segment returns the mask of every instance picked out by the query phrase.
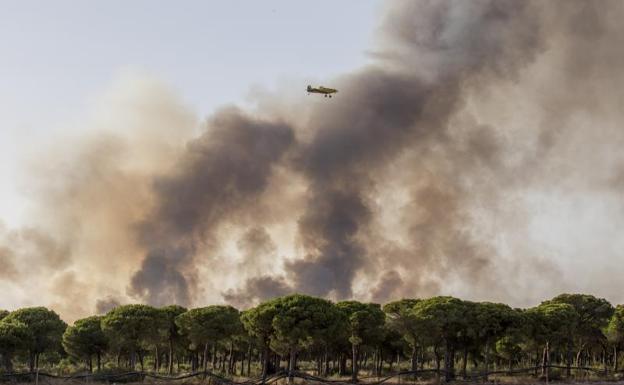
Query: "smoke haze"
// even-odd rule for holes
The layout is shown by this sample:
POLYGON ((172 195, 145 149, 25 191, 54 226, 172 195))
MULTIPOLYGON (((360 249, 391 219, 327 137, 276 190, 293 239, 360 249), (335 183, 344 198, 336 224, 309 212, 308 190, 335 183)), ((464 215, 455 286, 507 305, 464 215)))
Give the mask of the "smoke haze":
POLYGON ((620 303, 624 298, 614 281, 624 270, 618 262, 624 247, 617 230, 624 224, 622 189, 624 185, 623 124, 624 79, 622 46, 624 5, 621 1, 394 1, 387 4, 371 53, 371 64, 334 79, 340 91, 332 101, 309 97, 268 101, 261 95, 255 112, 227 106, 201 122, 160 82, 142 77, 123 79, 103 98, 92 119, 101 133, 58 146, 24 167, 33 202, 33 226, 22 229, 0 228, 0 286, 13 300, 1 306, 14 307, 47 302, 70 320, 130 302, 195 306, 224 301, 244 308, 265 299, 295 291, 336 299, 383 300, 449 294, 471 299, 504 301, 523 307, 563 291, 590 292, 620 303))

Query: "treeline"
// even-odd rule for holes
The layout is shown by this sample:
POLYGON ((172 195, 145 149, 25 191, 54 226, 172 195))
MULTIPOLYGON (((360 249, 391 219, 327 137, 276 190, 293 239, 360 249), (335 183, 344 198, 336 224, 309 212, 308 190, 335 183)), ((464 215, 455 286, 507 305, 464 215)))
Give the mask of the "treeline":
POLYGON ((21 309, 11 312, 0 312, 0 359, 6 372, 44 367, 61 371, 84 369, 93 370, 139 369, 167 373, 208 370, 228 375, 265 376, 279 369, 312 371, 318 376, 349 375, 356 381, 360 370, 375 375, 403 369, 414 370, 428 368, 443 370, 449 380, 458 372, 465 376, 467 371, 487 371, 493 368, 533 367, 556 364, 566 367, 585 366, 618 370, 618 353, 624 340, 624 305, 613 306, 606 300, 583 294, 563 294, 530 309, 514 309, 505 304, 467 301, 452 297, 437 297, 426 299, 404 299, 383 305, 348 301, 335 303, 320 298, 296 294, 270 300, 248 310, 240 311, 230 306, 210 306, 188 310, 176 305, 157 308, 145 305, 126 305, 117 307, 106 314, 77 320, 72 326, 67 326, 56 313, 43 307, 21 309))

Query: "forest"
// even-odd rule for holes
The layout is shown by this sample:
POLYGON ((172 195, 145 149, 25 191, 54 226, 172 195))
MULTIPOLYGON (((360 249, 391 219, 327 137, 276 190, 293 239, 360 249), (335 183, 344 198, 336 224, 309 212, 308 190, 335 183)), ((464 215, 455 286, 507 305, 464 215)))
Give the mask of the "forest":
POLYGON ((378 376, 399 371, 436 370, 450 380, 471 372, 487 372, 494 369, 534 368, 535 372, 546 365, 560 365, 562 375, 569 375, 574 368, 583 367, 618 372, 619 351, 624 343, 624 305, 613 306, 607 300, 584 294, 561 294, 532 308, 522 309, 499 303, 469 301, 445 295, 426 299, 401 299, 384 305, 354 301, 335 302, 306 295, 294 294, 272 299, 244 311, 223 304, 191 309, 173 305, 159 308, 140 304, 120 305, 105 314, 79 319, 69 326, 55 312, 44 307, 23 308, 13 311, 0 311, 0 360, 4 373, 31 372, 41 369, 56 373, 107 372, 138 370, 166 374, 208 371, 230 377, 263 378, 278 371, 311 373, 320 377, 344 377, 356 382, 359 376, 378 376))

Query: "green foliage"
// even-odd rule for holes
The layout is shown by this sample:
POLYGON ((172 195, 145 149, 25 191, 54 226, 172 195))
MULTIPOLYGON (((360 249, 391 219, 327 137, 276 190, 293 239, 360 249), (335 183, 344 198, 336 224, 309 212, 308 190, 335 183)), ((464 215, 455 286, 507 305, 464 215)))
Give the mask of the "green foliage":
POLYGON ((506 333, 507 329, 520 323, 521 319, 521 314, 507 305, 498 303, 481 302, 473 304, 471 318, 472 322, 469 326, 471 332, 479 342, 484 343, 494 342, 501 336, 506 333))
POLYGON ((372 345, 379 343, 383 338, 385 315, 379 304, 369 303, 363 303, 355 301, 342 301, 335 305, 344 313, 348 320, 349 340, 353 345, 360 345, 366 342, 367 344, 372 345))
POLYGON ((315 369, 319 375, 331 375, 332 369, 344 375, 349 365, 355 382, 361 365, 377 374, 386 363, 392 369, 398 359, 410 359, 412 370, 424 365, 439 367, 443 360, 447 380, 452 380, 455 367, 461 363, 462 370, 483 370, 504 360, 510 366, 519 362, 539 365, 543 357, 570 366, 574 355, 580 364, 598 366, 597 358, 604 357, 601 365, 617 367, 619 351, 624 343, 624 304, 613 308, 606 300, 583 294, 563 294, 527 310, 513 309, 505 304, 467 301, 443 296, 426 299, 404 299, 388 303, 382 308, 378 304, 344 301, 335 304, 325 299, 296 294, 269 300, 241 313, 231 306, 211 306, 188 310, 176 305, 159 308, 143 305, 128 305, 117 307, 104 316, 83 318, 69 327, 53 312, 43 307, 22 309, 9 313, 0 310, 0 364, 10 371, 14 362, 17 367, 42 365, 68 372, 76 371, 85 361, 91 369, 92 358, 102 359, 105 370, 135 367, 137 362, 146 370, 198 370, 200 364, 206 369, 211 359, 214 364, 211 369, 232 376, 232 369, 244 368, 264 377, 286 358, 290 372, 298 365, 302 370, 315 369))
POLYGON ((1 310, 0 308, 0 320, 4 319, 6 316, 10 314, 10 312, 6 310, 1 310))
POLYGON ((161 315, 156 308, 146 305, 125 305, 114 308, 101 319, 101 326, 103 331, 111 343, 111 347, 119 351, 123 349, 133 353, 140 349, 142 344, 147 344, 162 332, 163 327, 161 315))
POLYGON ((271 346, 281 347, 285 346, 292 352, 311 345, 314 341, 328 341, 331 335, 336 333, 340 327, 341 315, 330 301, 324 299, 298 294, 282 297, 273 318, 272 323, 274 332, 271 346))
POLYGON ((265 302, 255 307, 242 312, 241 319, 245 329, 251 336, 256 338, 261 346, 268 346, 271 337, 274 333, 273 320, 279 310, 282 301, 279 298, 265 302))
POLYGON ((9 372, 12 371, 12 357, 17 353, 28 348, 27 342, 31 339, 30 332, 26 324, 18 321, 8 322, 4 322, 3 319, 0 323, 0 354, 3 359, 5 370, 9 372))
POLYGON ((496 351, 498 355, 505 359, 510 361, 519 355, 522 351, 520 344, 520 340, 514 335, 509 335, 501 337, 496 343, 496 351))
POLYGON ((407 314, 412 310, 415 305, 421 301, 420 299, 401 299, 401 300, 390 302, 383 306, 383 311, 388 315, 392 317, 397 317, 402 315, 407 314))
POLYGON ((610 319, 614 312, 613 306, 605 299, 597 298, 591 295, 581 294, 561 294, 548 301, 543 302, 543 304, 567 304, 573 307, 576 314, 575 328, 574 333, 579 345, 582 345, 593 342, 598 342, 604 339, 603 329, 608 325, 610 319))
POLYGON ((181 334, 180 329, 176 322, 177 317, 188 311, 186 308, 176 305, 170 305, 158 309, 163 325, 162 331, 163 335, 163 341, 165 341, 167 346, 167 353, 168 361, 167 370, 169 374, 173 374, 174 358, 178 350, 183 346, 187 347, 191 344, 181 334))
POLYGON ((66 329, 63 335, 62 343, 65 350, 69 355, 75 358, 88 360, 94 355, 103 353, 107 349, 108 341, 102 329, 101 324, 102 316, 93 316, 86 318, 77 320, 74 324, 66 329))
POLYGON ((542 341, 548 341, 554 343, 568 343, 572 337, 578 324, 578 314, 572 305, 565 303, 552 302, 547 301, 534 308, 527 310, 527 313, 532 322, 533 328, 532 332, 535 338, 542 341))
POLYGON ((54 311, 49 310, 44 307, 27 308, 19 309, 11 313, 1 320, 2 323, 11 324, 23 324, 28 330, 27 338, 24 341, 26 347, 32 355, 36 356, 44 352, 51 350, 58 350, 61 345, 62 336, 67 326, 54 311))
POLYGON ((209 343, 215 343, 230 338, 242 329, 242 325, 240 321, 240 315, 238 310, 230 306, 214 305, 190 310, 177 316, 175 320, 176 325, 179 327, 180 333, 188 338, 192 345, 191 349, 196 349, 209 343))
POLYGON ((23 323, 18 321, 8 322, 0 321, 0 354, 13 353, 19 350, 27 347, 27 342, 30 338, 30 332, 27 326, 23 323))
POLYGON ((178 325, 175 320, 182 314, 188 311, 186 308, 176 305, 170 305, 157 309, 160 314, 159 317, 162 327, 161 333, 162 333, 163 340, 170 344, 171 349, 183 339, 178 325))
POLYGON ((614 346, 617 347, 624 342, 624 305, 617 305, 614 310, 613 314, 610 318, 607 326, 603 328, 603 332, 605 335, 609 343, 614 346))
POLYGON ((401 299, 401 300, 388 303, 383 308, 383 310, 386 314, 386 320, 389 328, 396 331, 401 334, 406 341, 412 346, 417 345, 418 334, 415 317, 412 311, 414 307, 421 300, 417 299, 401 299))
POLYGON ((168 305, 157 310, 161 313, 161 317, 164 321, 164 330, 166 340, 173 339, 178 339, 180 336, 179 328, 175 321, 178 316, 188 311, 187 309, 181 306, 175 305, 168 305))
POLYGON ((393 328, 389 328, 386 323, 386 329, 383 334, 383 339, 379 345, 384 352, 389 353, 393 353, 389 357, 390 360, 396 360, 396 355, 407 351, 408 347, 414 347, 407 343, 407 342, 403 337, 403 335, 393 328))
POLYGON ((417 323, 417 330, 423 334, 428 335, 429 339, 434 343, 438 341, 452 344, 456 342, 461 333, 465 331, 467 323, 468 308, 465 302, 457 298, 444 296, 430 298, 419 302, 414 307, 412 311, 417 323))

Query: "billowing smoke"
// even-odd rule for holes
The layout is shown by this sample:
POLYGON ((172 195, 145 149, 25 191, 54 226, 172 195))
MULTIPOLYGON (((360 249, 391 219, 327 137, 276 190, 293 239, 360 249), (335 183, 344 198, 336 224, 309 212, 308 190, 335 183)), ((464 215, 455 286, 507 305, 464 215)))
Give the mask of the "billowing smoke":
POLYGON ((187 149, 173 174, 155 180, 154 185, 158 207, 141 223, 140 236, 148 252, 138 272, 132 277, 130 293, 134 296, 153 304, 163 305, 173 303, 190 305, 195 284, 194 267, 197 262, 194 258, 199 251, 213 242, 213 231, 225 216, 230 220, 255 202, 256 198, 266 189, 273 165, 280 160, 295 140, 291 127, 281 123, 269 122, 248 117, 238 110, 223 110, 212 119, 205 134, 189 143, 187 149))
POLYGON ((65 267, 69 264, 70 248, 68 244, 60 242, 44 232, 40 229, 34 228, 24 228, 17 230, 10 230, 6 228, 0 222, 0 280, 20 280, 32 275, 39 275, 52 268, 61 268, 65 267))
POLYGON ((411 186, 414 196, 413 212, 430 211, 425 220, 410 224, 412 243, 407 264, 420 262, 430 270, 437 264, 447 270, 467 268, 474 278, 487 268, 491 254, 461 232, 466 224, 462 217, 462 196, 469 194, 460 177, 475 173, 470 164, 482 160, 478 167, 489 168, 497 165, 497 145, 485 130, 474 130, 467 139, 470 148, 462 154, 462 144, 451 132, 451 117, 465 103, 464 84, 476 78, 501 78, 529 63, 541 47, 534 9, 531 3, 485 1, 472 3, 406 2, 391 10, 385 25, 388 37, 396 46, 401 60, 392 60, 396 71, 381 70, 377 67, 365 70, 346 79, 343 88, 347 95, 332 106, 317 111, 312 119, 315 135, 303 148, 299 166, 310 181, 306 212, 299 221, 300 233, 308 255, 288 265, 297 288, 305 292, 342 298, 351 298, 354 278, 370 261, 369 253, 382 235, 371 231, 364 237, 373 219, 372 203, 378 190, 379 176, 387 172, 387 167, 407 152, 415 154, 413 169, 425 171, 426 164, 417 157, 437 158, 426 153, 436 146, 446 159, 435 160, 447 163, 448 175, 441 174, 444 170, 432 170, 437 174, 422 186, 417 179, 411 186), (410 67, 419 65, 421 55, 426 61, 414 72, 410 67), (418 73, 426 69, 426 76, 418 73))
POLYGON ((231 289, 223 293, 223 297, 229 304, 243 308, 247 308, 262 301, 292 293, 293 289, 284 279, 271 277, 263 274, 262 276, 254 277, 247 279, 243 286, 235 290, 231 289))
POLYGON ((98 315, 102 315, 119 306, 122 305, 121 301, 111 296, 107 296, 107 297, 97 300, 95 304, 95 313, 98 315))
MULTIPOLYGON (((244 308, 271 297, 295 291, 337 299, 353 298, 382 301, 392 298, 449 294, 528 305, 561 291, 590 291, 618 302, 624 299, 617 289, 588 276, 589 258, 600 254, 605 267, 595 274, 613 274, 623 269, 608 262, 624 248, 612 229, 624 226, 621 193, 624 167, 621 100, 624 95, 624 53, 620 47, 624 6, 620 1, 435 0, 389 2, 369 65, 332 81, 340 91, 335 98, 279 101, 253 112, 226 107, 200 125, 168 92, 149 82, 112 104, 131 118, 100 123, 101 127, 124 126, 124 133, 105 134, 82 141, 77 154, 53 153, 55 180, 43 177, 35 190, 44 220, 35 234, 24 230, 3 230, 0 251, 1 282, 21 282, 20 256, 26 248, 41 255, 42 269, 60 268, 47 288, 61 287, 59 278, 91 294, 98 313, 128 301, 194 306, 222 300, 244 308)), ((64 307, 58 294, 48 302, 64 307)))

